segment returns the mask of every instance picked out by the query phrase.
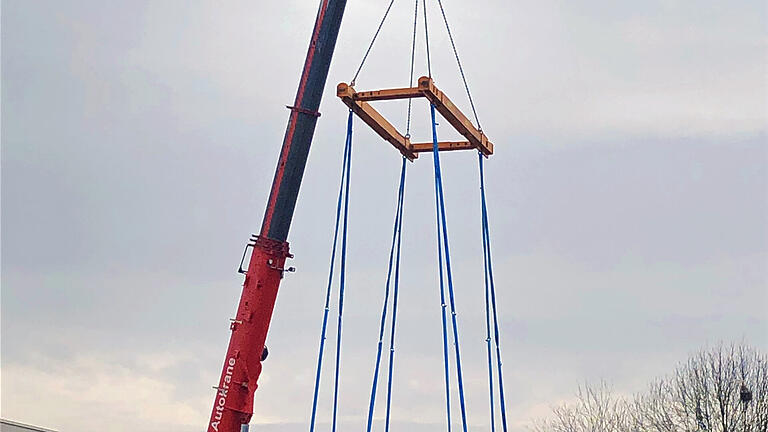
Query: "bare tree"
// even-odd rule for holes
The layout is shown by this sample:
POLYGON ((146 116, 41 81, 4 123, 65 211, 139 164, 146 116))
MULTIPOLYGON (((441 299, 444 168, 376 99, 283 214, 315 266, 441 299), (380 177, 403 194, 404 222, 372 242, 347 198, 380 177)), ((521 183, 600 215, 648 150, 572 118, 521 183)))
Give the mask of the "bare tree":
POLYGON ((602 383, 596 387, 585 385, 579 388, 576 395, 576 402, 570 405, 566 404, 553 409, 553 415, 551 419, 540 421, 534 428, 534 432, 624 432, 629 430, 631 416, 627 413, 628 404, 624 399, 616 396, 607 384, 602 383))
POLYGON ((551 419, 539 422, 533 429, 537 432, 768 432, 768 356, 744 345, 721 345, 700 351, 678 366, 671 375, 657 380, 650 385, 647 391, 636 395, 630 402, 615 395, 606 384, 602 384, 596 388, 585 386, 578 390, 576 404, 554 407, 551 419))
POLYGON ((747 346, 720 345, 712 349, 699 352, 677 368, 672 376, 658 380, 651 385, 649 391, 636 397, 630 411, 636 430, 646 432, 766 432, 768 428, 768 360, 766 356, 747 346))

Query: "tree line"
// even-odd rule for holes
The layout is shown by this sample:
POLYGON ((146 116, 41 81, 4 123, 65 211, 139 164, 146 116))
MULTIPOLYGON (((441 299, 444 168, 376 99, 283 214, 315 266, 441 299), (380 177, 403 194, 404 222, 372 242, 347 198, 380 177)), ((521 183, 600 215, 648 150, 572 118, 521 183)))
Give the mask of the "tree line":
POLYGON ((575 402, 554 407, 550 418, 539 421, 532 429, 537 432, 768 432, 768 356, 754 348, 744 345, 721 345, 701 350, 676 367, 672 374, 653 381, 645 391, 631 397, 618 396, 607 384, 585 385, 578 389, 575 402))

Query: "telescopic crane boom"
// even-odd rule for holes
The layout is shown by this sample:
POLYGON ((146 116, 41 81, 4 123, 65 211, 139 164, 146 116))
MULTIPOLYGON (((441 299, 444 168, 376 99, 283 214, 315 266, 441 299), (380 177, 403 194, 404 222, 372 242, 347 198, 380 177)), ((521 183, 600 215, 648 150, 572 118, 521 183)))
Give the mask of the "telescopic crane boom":
POLYGON ((318 111, 325 85, 345 6, 347 0, 321 0, 295 100, 293 106, 288 107, 291 111, 260 233, 252 236, 247 248, 253 248, 247 269, 240 268, 240 272, 245 274, 242 293, 236 316, 230 324, 231 335, 208 426, 208 432, 240 432, 242 425, 249 424, 253 411, 253 397, 266 353, 265 342, 280 282, 285 271, 285 262, 290 256, 287 238, 317 119, 320 115, 318 111))

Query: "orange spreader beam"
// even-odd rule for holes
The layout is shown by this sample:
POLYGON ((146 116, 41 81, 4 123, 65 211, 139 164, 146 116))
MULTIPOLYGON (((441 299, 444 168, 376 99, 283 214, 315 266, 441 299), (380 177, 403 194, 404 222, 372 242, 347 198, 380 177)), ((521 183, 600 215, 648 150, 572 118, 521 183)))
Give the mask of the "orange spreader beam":
POLYGON ((379 90, 358 92, 349 84, 341 83, 337 85, 337 96, 359 117, 385 140, 391 144, 405 157, 412 161, 418 157, 419 152, 433 152, 433 143, 411 143, 410 138, 403 135, 390 123, 368 102, 388 100, 419 98, 423 97, 427 99, 446 120, 453 126, 456 131, 466 138, 466 141, 444 141, 438 142, 438 149, 442 151, 465 150, 476 149, 487 157, 493 154, 493 145, 488 139, 443 92, 438 89, 431 77, 421 77, 418 81, 418 87, 379 90))

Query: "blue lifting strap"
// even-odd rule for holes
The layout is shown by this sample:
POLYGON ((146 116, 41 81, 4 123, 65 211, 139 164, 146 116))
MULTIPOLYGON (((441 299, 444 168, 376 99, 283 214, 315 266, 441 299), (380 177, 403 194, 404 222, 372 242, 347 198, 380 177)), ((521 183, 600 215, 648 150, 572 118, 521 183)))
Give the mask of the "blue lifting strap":
MULTIPOLYGON (((438 261, 444 368, 447 429, 450 432, 452 427, 449 339, 447 315, 450 307, 451 322, 458 392, 463 432, 468 430, 457 316, 456 308, 439 150, 435 106, 431 105, 438 261)), ((350 110, 347 125, 347 130, 336 211, 336 217, 317 362, 310 427, 310 432, 315 430, 319 390, 336 262, 340 230, 341 244, 339 268, 338 319, 337 323, 332 421, 332 432, 336 432, 337 428, 344 296, 346 279, 347 236, 352 144, 353 114, 350 110)), ((385 426, 385 432, 390 430, 392 387, 400 273, 401 241, 407 160, 403 157, 384 295, 367 421, 367 432, 371 432, 390 301, 392 309, 390 325, 385 426)), ((491 432, 496 430, 496 405, 493 360, 495 354, 498 392, 498 402, 503 430, 507 432, 507 420, 500 347, 500 336, 491 251, 487 204, 485 189, 483 155, 478 152, 480 184, 486 319, 486 347, 487 353, 491 432)))
POLYGON ((333 430, 336 431, 336 424, 338 400, 338 391, 339 375, 343 301, 346 271, 347 219, 349 195, 349 185, 351 164, 353 112, 350 110, 347 122, 347 132, 344 150, 336 213, 335 227, 331 254, 330 265, 321 332, 313 397, 312 411, 310 421, 310 432, 315 430, 318 396, 326 336, 327 327, 330 304, 340 222, 343 214, 342 232, 342 246, 340 262, 340 274, 339 307, 337 334, 336 357, 334 387, 333 422, 333 430))
POLYGON ((394 361, 394 347, 398 300, 399 288, 401 239, 403 207, 406 173, 406 158, 402 158, 399 188, 395 219, 393 229, 383 304, 382 309, 376 359, 374 369, 367 422, 367 432, 371 432, 376 397, 382 352, 390 294, 390 286, 393 285, 392 315, 391 319, 388 370, 387 392, 385 422, 385 432, 389 431, 391 407, 392 380, 394 361), (393 277, 393 266, 394 268, 394 281, 393 277))
POLYGON ((449 432, 451 431, 450 405, 448 343, 446 320, 445 285, 443 275, 445 271, 448 290, 448 296, 451 312, 451 317, 459 396, 463 432, 467 432, 467 421, 464 391, 462 367, 460 351, 458 327, 451 264, 444 200, 438 142, 436 127, 435 106, 431 105, 431 110, 435 188, 438 236, 438 258, 440 277, 440 288, 442 315, 446 396, 446 407, 449 432))
POLYGON ((484 176, 484 156, 478 151, 481 200, 481 206, 482 228, 485 282, 486 327, 487 333, 486 341, 487 347, 491 417, 492 432, 495 430, 494 413, 494 398, 492 372, 491 337, 491 317, 492 317, 495 348, 499 394, 499 401, 503 431, 507 432, 507 421, 503 380, 499 330, 495 286, 493 272, 490 239, 488 216, 484 176), (488 310, 492 309, 492 316, 488 310))

